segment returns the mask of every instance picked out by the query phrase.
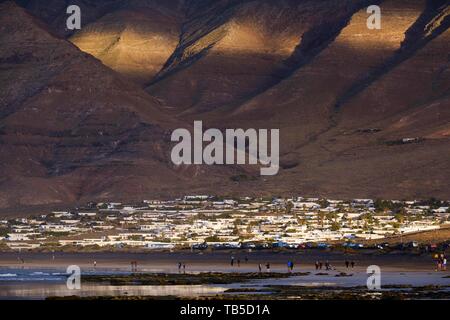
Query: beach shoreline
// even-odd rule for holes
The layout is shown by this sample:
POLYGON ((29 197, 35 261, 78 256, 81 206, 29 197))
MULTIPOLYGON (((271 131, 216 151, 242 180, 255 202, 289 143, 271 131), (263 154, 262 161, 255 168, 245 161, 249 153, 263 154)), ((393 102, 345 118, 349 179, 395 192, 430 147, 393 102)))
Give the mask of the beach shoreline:
POLYGON ((78 253, 56 252, 41 253, 35 252, 0 252, 0 267, 53 268, 65 268, 70 265, 77 265, 83 268, 97 268, 129 270, 131 262, 137 262, 138 270, 151 271, 177 272, 179 263, 186 264, 186 271, 199 272, 251 272, 256 271, 258 265, 269 263, 274 271, 286 271, 288 261, 292 261, 297 271, 313 268, 316 261, 329 262, 334 268, 345 269, 345 261, 354 261, 357 269, 366 268, 371 265, 377 265, 386 270, 425 271, 433 271, 435 266, 432 254, 425 254, 398 252, 394 252, 382 254, 370 251, 365 251, 349 254, 340 252, 316 250, 302 251, 298 250, 286 251, 257 251, 249 252, 245 250, 201 252, 196 251, 154 252, 86 252, 78 253), (231 266, 232 256, 235 264, 231 266))
POLYGON ((366 251, 350 254, 327 250, 258 251, 232 250, 234 251, 190 252, 149 252, 145 253, 115 252, 68 253, 64 252, 44 253, 28 252, 0 253, 0 274, 6 275, 0 280, 0 299, 109 299, 162 299, 166 298, 187 299, 259 299, 270 298, 289 299, 293 297, 300 299, 358 299, 361 295, 372 300, 380 297, 405 299, 414 298, 450 299, 450 271, 436 272, 431 254, 414 254, 405 252, 378 254, 366 251), (365 287, 368 275, 367 267, 371 265, 379 265, 382 276, 382 285, 387 286, 379 295, 370 295, 365 287), (67 267, 73 265, 80 266, 82 286, 81 291, 68 290, 66 285, 67 267), (314 261, 329 262, 331 266, 330 270, 316 270, 314 261), (294 262, 293 274, 289 273, 287 266, 288 261, 294 262), (355 268, 346 267, 345 260, 355 261, 355 268), (132 262, 137 264, 136 269, 132 271, 132 262), (266 263, 270 263, 270 269, 266 268, 266 263))

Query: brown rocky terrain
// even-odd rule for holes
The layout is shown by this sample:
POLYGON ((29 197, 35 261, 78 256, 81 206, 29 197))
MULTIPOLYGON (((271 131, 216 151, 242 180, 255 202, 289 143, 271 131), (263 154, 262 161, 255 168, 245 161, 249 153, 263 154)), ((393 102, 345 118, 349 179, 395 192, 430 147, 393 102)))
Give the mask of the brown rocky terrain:
POLYGON ((82 52, 69 42, 54 36, 22 9, 10 3, 3 3, 0 12, 1 30, 0 43, 1 85, 2 89, 1 102, 1 207, 8 207, 84 201, 90 198, 125 198, 154 193, 165 194, 168 187, 177 188, 196 185, 191 180, 193 175, 207 176, 214 182, 214 175, 198 174, 210 168, 187 169, 187 178, 168 161, 170 152, 169 147, 171 130, 183 125, 160 112, 160 104, 140 88, 109 69, 93 57, 82 52))
POLYGON ((359 197, 407 198, 450 197, 450 94, 450 7, 446 1, 413 0, 409 1, 388 0, 376 1, 382 9, 382 30, 368 30, 366 8, 375 1, 351 0, 329 0, 235 1, 231 0, 171 1, 80 0, 71 2, 83 8, 83 28, 74 33, 65 29, 65 1, 17 1, 26 11, 10 2, 0 3, 0 53, 1 111, 2 180, 0 188, 1 208, 29 204, 65 203, 101 199, 138 199, 195 192, 230 194, 299 194, 348 198, 359 197), (206 166, 175 168, 169 160, 170 132, 174 127, 191 127, 193 120, 204 120, 206 126, 222 128, 280 128, 281 168, 278 176, 261 178, 251 169, 206 166), (245 172, 239 182, 232 178, 245 172))
POLYGON ((167 15, 163 13, 149 9, 142 10, 121 10, 106 15, 74 35, 70 40, 83 51, 93 55, 98 58, 106 65, 137 82, 143 85, 147 83, 159 72, 178 44, 179 31, 181 27, 180 22, 180 17, 167 15))

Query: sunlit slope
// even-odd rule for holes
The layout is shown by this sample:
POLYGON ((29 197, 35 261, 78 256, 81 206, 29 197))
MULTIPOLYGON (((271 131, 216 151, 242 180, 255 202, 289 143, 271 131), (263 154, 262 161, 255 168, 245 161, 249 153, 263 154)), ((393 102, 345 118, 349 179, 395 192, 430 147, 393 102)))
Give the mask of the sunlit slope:
POLYGON ((311 2, 285 1, 281 2, 265 1, 234 2, 216 1, 213 5, 196 12, 189 21, 185 23, 180 43, 168 63, 147 91, 161 99, 177 111, 191 114, 206 112, 230 105, 238 104, 259 92, 264 91, 274 83, 278 82, 290 68, 283 63, 292 56, 303 35, 321 21, 329 19, 337 23, 341 16, 347 16, 347 1, 343 2, 344 13, 338 11, 337 18, 329 1, 311 2))
MULTIPOLYGON (((446 29, 428 42, 422 47, 418 47, 411 56, 395 65, 389 71, 381 75, 375 80, 371 82, 361 91, 347 100, 340 108, 342 113, 341 117, 344 124, 349 125, 356 123, 382 122, 398 115, 410 113, 410 116, 405 116, 398 120, 392 125, 392 129, 403 130, 408 128, 412 130, 427 127, 432 131, 439 128, 439 122, 432 121, 431 116, 435 115, 436 120, 440 120, 441 124, 450 120, 446 116, 438 117, 444 111, 437 107, 450 95, 450 66, 448 54, 450 50, 450 30, 446 29)), ((445 14, 450 23, 450 6, 445 14)), ((424 37, 434 32, 424 30, 424 37)))
POLYGON ((150 82, 155 75, 159 72, 169 57, 177 46, 180 28, 179 22, 176 16, 163 13, 157 10, 144 8, 137 10, 120 10, 106 15, 92 24, 88 25, 70 39, 77 47, 101 60, 107 66, 131 79, 139 84, 144 85, 150 82))
MULTIPOLYGON (((333 113, 338 97, 373 69, 386 61, 399 49, 407 31, 411 27, 421 14, 425 7, 425 1, 419 0, 401 4, 397 1, 392 0, 383 2, 383 26, 381 30, 371 30, 367 28, 367 16, 366 7, 356 12, 332 42, 314 55, 312 59, 297 69, 288 77, 274 86, 245 102, 233 111, 233 121, 244 124, 249 118, 260 125, 271 125, 283 128, 286 151, 309 142, 322 132, 327 130, 334 125, 333 113)), ((327 30, 319 30, 315 34, 326 34, 327 30)), ((307 48, 303 56, 308 54, 307 48)))
POLYGON ((0 36, 0 85, 2 89, 0 95, 0 149, 0 170, 1 174, 0 207, 74 202, 84 199, 127 197, 143 193, 162 185, 152 182, 163 176, 168 186, 179 183, 177 176, 166 157, 168 153, 167 136, 168 129, 181 126, 160 112, 155 100, 137 86, 127 81, 91 56, 78 50, 74 45, 62 39, 55 38, 39 23, 22 9, 8 2, 0 5, 0 25, 2 29, 0 36))

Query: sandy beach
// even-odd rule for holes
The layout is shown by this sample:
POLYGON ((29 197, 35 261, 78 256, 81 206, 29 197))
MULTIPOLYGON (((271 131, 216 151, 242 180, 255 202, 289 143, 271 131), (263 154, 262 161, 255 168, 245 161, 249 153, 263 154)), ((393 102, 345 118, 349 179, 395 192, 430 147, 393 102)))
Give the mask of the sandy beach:
POLYGON ((253 272, 257 270, 259 264, 265 264, 269 262, 273 271, 286 271, 288 261, 293 261, 297 271, 313 268, 315 261, 329 261, 331 265, 338 269, 345 269, 345 260, 354 261, 356 270, 364 270, 370 265, 379 265, 383 270, 408 271, 433 271, 435 266, 430 254, 419 255, 408 253, 375 254, 371 252, 367 252, 355 254, 346 254, 339 252, 329 252, 316 250, 307 252, 301 251, 285 251, 281 252, 261 251, 248 252, 244 251, 187 252, 159 252, 137 253, 110 253, 106 252, 84 253, 35 253, 31 252, 21 253, 0 253, 0 267, 65 268, 70 265, 77 265, 83 268, 93 268, 95 260, 97 268, 121 270, 130 270, 131 261, 137 261, 139 271, 168 272, 178 272, 178 263, 180 262, 186 265, 186 270, 192 272, 253 272), (232 256, 235 261, 233 268, 230 264, 232 256), (240 259, 240 267, 236 264, 240 259))
MULTIPOLYGON (((213 296, 230 296, 229 290, 241 291, 254 290, 250 297, 263 296, 266 289, 275 290, 280 286, 295 291, 294 295, 300 295, 296 288, 325 288, 324 291, 313 292, 313 296, 325 294, 334 294, 340 290, 325 291, 331 288, 344 288, 357 296, 356 288, 366 287, 368 265, 378 265, 382 270, 382 285, 389 286, 415 287, 438 286, 446 293, 450 285, 450 271, 437 272, 431 255, 417 255, 409 253, 374 254, 370 252, 351 254, 315 250, 306 252, 302 251, 258 251, 254 252, 240 251, 191 252, 103 253, 39 253, 35 252, 17 253, 0 253, 0 299, 44 299, 48 297, 65 297, 69 296, 90 297, 127 297, 132 296, 153 297, 170 296, 195 298, 213 296), (211 272, 225 274, 258 273, 258 264, 262 264, 262 273, 268 272, 265 265, 269 261, 271 273, 287 274, 287 261, 294 261, 294 272, 302 274, 280 278, 276 276, 262 279, 249 278, 241 283, 186 285, 156 285, 134 284, 113 285, 106 283, 84 282, 81 290, 73 291, 67 289, 66 282, 67 277, 66 270, 69 265, 80 266, 82 275, 114 277, 120 276, 133 277, 131 270, 131 261, 137 261, 137 275, 155 274, 166 275, 184 274, 183 270, 178 269, 179 262, 186 265, 185 276, 192 277, 211 272), (332 270, 316 270, 314 264, 316 260, 327 261, 332 265, 332 270), (346 268, 344 260, 355 261, 355 268, 346 268), (231 257, 235 258, 231 267, 231 257)), ((288 294, 282 291, 279 295, 288 294)))

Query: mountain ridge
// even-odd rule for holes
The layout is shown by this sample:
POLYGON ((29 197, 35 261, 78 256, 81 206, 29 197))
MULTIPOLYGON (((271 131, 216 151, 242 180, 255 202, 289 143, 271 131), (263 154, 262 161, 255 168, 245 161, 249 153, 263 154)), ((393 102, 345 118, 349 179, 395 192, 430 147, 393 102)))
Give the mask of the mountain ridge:
MULTIPOLYGON (((314 196, 344 197, 424 198, 431 197, 450 198, 449 179, 450 114, 449 7, 445 1, 436 2, 425 0, 403 1, 386 0, 377 2, 382 9, 382 30, 369 30, 366 26, 368 1, 264 1, 172 1, 162 4, 157 1, 101 0, 95 9, 90 1, 78 0, 85 10, 92 9, 81 31, 72 33, 60 28, 65 15, 60 1, 55 14, 52 4, 32 0, 21 3, 47 31, 48 39, 23 38, 13 49, 5 44, 6 35, 0 48, 1 79, 7 89, 0 95, 2 120, 3 176, 0 189, 1 207, 22 205, 29 202, 36 204, 74 202, 104 199, 136 200, 154 196, 170 196, 193 192, 237 195, 302 194, 314 196), (202 120, 206 128, 280 128, 281 171, 276 177, 260 177, 253 168, 209 166, 174 167, 169 158, 171 129, 182 127, 190 128, 194 120, 202 120), (33 108, 46 110, 46 117, 33 124, 33 108), (47 140, 45 148, 25 149, 31 143, 47 140), (42 47, 48 41, 58 53, 54 55, 42 47), (19 190, 21 200, 13 199, 11 190, 19 190), (66 79, 62 69, 79 76, 66 79), (90 145, 80 142, 85 133, 90 145), (71 57, 80 63, 69 67, 71 57), (76 127, 67 119, 80 121, 76 127), (113 141, 121 141, 118 147, 112 147, 113 141), (82 114, 94 107, 92 115, 82 114), (403 143, 402 139, 412 139, 413 143, 403 143), (109 137, 98 135, 103 130, 109 137)), ((20 28, 17 20, 10 30, 20 28)))

